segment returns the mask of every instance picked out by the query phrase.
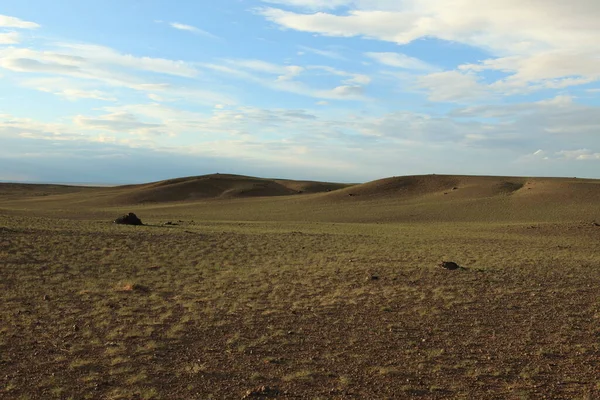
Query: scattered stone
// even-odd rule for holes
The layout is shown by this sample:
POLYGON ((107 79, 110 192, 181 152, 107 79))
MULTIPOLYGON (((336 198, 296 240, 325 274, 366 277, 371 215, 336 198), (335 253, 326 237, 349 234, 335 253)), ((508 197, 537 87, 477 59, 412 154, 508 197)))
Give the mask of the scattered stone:
POLYGON ((379 276, 375 274, 370 275, 367 279, 370 280, 379 280, 379 276))
POLYGON ((600 223, 594 222, 593 221, 592 225, 598 227, 600 227, 600 223))
POLYGON ((268 398, 277 397, 280 393, 278 389, 273 387, 266 386, 262 386, 255 389, 248 390, 245 395, 242 399, 257 398, 268 398))
POLYGON ((44 295, 43 298, 43 300, 48 301, 50 299, 48 295, 44 295))
POLYGON ((171 221, 167 221, 167 222, 163 224, 165 225, 174 226, 179 224, 177 223, 175 223, 171 221))
POLYGON ((444 269, 449 270, 453 270, 464 269, 457 264, 457 263, 449 261, 442 261, 437 265, 444 269))
POLYGON ((452 190, 458 190, 458 187, 453 187, 452 190))
POLYGON ((347 195, 351 197, 355 196, 355 194, 351 193, 347 195))
POLYGON ((126 215, 124 215, 114 220, 115 225, 116 224, 135 225, 143 225, 142 221, 133 213, 129 213, 126 215))

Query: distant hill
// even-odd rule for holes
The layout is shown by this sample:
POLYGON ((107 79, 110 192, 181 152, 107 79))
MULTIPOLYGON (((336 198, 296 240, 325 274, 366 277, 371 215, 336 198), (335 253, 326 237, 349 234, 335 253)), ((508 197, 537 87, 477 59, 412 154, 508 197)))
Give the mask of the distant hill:
POLYGON ((323 182, 270 179, 224 174, 209 175, 174 179, 144 184, 113 187, 85 187, 50 185, 0 184, 0 209, 72 210, 82 212, 104 212, 145 210, 158 215, 168 210, 201 219, 216 220, 274 220, 358 222, 511 221, 600 221, 600 180, 588 179, 437 175, 404 176, 387 178, 356 185, 323 182))
POLYGON ((120 187, 122 193, 116 195, 115 199, 118 203, 127 204, 156 203, 190 201, 213 199, 221 198, 226 199, 253 197, 262 197, 285 196, 325 192, 345 188, 346 184, 259 178, 246 176, 223 174, 213 174, 201 176, 174 179, 145 184, 120 187))
POLYGON ((444 200, 468 200, 510 196, 511 198, 526 202, 530 200, 545 202, 600 202, 600 180, 569 178, 537 178, 515 177, 479 176, 436 175, 422 175, 420 176, 406 176, 387 178, 353 186, 328 194, 332 198, 354 197, 366 200, 390 199, 401 200, 425 200, 447 195, 444 200))

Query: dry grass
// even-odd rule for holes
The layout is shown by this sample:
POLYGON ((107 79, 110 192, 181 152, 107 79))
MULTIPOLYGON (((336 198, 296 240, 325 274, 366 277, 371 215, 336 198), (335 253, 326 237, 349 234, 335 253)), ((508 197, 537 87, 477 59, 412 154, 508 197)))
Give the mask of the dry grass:
MULTIPOLYGON (((455 216, 435 219, 448 205, 416 200, 398 202, 389 197, 359 202, 347 195, 333 202, 334 193, 272 198, 212 201, 138 207, 145 227, 116 226, 109 221, 123 212, 107 207, 100 193, 96 205, 82 194, 70 193, 16 201, 9 195, 0 204, 0 398, 61 399, 241 398, 248 390, 265 385, 279 389, 279 398, 556 398, 591 399, 600 397, 597 367, 600 360, 600 254, 596 251, 600 229, 589 222, 594 204, 559 214, 569 203, 548 202, 510 216, 499 206, 516 198, 500 194, 471 202, 475 210, 457 210, 455 216), (463 271, 445 271, 435 266, 442 259, 452 260, 469 268, 463 271), (483 211, 474 206, 487 207, 491 222, 476 222, 475 217, 483 211), (423 213, 420 221, 397 223, 399 219, 411 220, 416 209, 423 213), (313 204, 315 213, 293 220, 308 210, 305 202, 313 204), (372 208, 366 216, 354 215, 370 203, 372 208), (391 215, 389 223, 378 223, 386 212, 391 215), (170 227, 162 224, 166 221, 183 221, 170 227), (371 217, 372 223, 351 222, 371 217)), ((585 192, 575 204, 584 204, 585 192)))

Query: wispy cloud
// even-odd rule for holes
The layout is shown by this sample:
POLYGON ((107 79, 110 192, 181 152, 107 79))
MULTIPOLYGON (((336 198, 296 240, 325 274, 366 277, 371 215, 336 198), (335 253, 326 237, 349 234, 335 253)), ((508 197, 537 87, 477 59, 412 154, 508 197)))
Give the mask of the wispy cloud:
POLYGON ((8 28, 29 29, 36 29, 41 26, 35 22, 25 21, 16 17, 8 16, 0 14, 0 27, 8 28))
MULTIPOLYGON (((487 71, 498 71, 509 76, 498 81, 495 90, 511 95, 549 89, 559 89, 600 81, 600 65, 596 49, 588 43, 593 43, 600 34, 600 26, 596 23, 600 15, 600 9, 597 2, 592 0, 579 0, 576 7, 567 7, 563 0, 550 0, 543 2, 530 2, 517 9, 513 0, 496 0, 493 7, 486 7, 478 0, 461 0, 462 7, 469 13, 459 13, 444 0, 412 1, 370 0, 339 1, 348 8, 342 13, 334 13, 328 2, 316 0, 275 0, 266 2, 322 10, 318 12, 301 12, 271 7, 259 8, 258 13, 283 28, 332 37, 361 37, 367 39, 385 41, 404 45, 422 39, 432 38, 460 43, 485 50, 492 57, 477 64, 468 64, 461 67, 482 75, 487 71), (556 29, 556 20, 561 20, 560 30, 556 29)), ((368 53, 367 55, 386 65, 415 70, 427 70, 427 64, 398 53, 368 53)))
POLYGON ((329 9, 333 9, 352 3, 352 1, 346 0, 262 0, 263 2, 268 3, 289 6, 298 7, 312 10, 329 9))
POLYGON ((225 59, 222 64, 201 64, 206 68, 222 74, 262 85, 274 90, 305 96, 326 99, 361 101, 369 100, 364 94, 364 86, 371 82, 371 78, 365 75, 343 71, 327 66, 311 66, 281 65, 258 60, 234 59, 225 59), (321 73, 346 78, 338 80, 337 86, 326 88, 316 87, 304 80, 311 71, 314 75, 316 70, 321 73))
POLYGON ((364 54, 370 58, 375 60, 381 64, 388 66, 410 70, 423 71, 434 71, 439 69, 436 67, 416 58, 400 53, 386 52, 368 52, 364 54))
POLYGON ((319 55, 328 58, 338 60, 346 60, 346 58, 337 52, 329 50, 326 50, 318 49, 306 46, 301 45, 297 47, 300 49, 299 54, 301 55, 304 53, 311 53, 319 55))
POLYGON ((215 35, 211 34, 211 33, 201 29, 194 26, 189 25, 175 22, 173 22, 169 24, 169 25, 174 28, 179 30, 186 31, 190 32, 194 34, 203 36, 208 37, 213 39, 217 39, 219 38, 215 35))
POLYGON ((107 93, 105 90, 128 89, 140 92, 158 94, 170 100, 184 97, 188 102, 212 104, 221 103, 229 104, 236 102, 233 98, 221 92, 212 91, 200 84, 197 78, 201 73, 197 67, 187 62, 162 58, 144 57, 121 53, 109 47, 88 44, 64 43, 54 43, 51 50, 47 50, 13 47, 0 48, 0 67, 12 72, 15 82, 30 88, 51 93, 72 100, 85 98, 108 101, 114 100, 117 96, 107 93), (174 81, 172 77, 188 79, 185 83, 174 81), (40 81, 40 74, 46 75, 46 80, 40 81))
POLYGON ((18 44, 20 41, 20 36, 18 32, 8 32, 4 33, 0 33, 0 45, 3 44, 18 44))

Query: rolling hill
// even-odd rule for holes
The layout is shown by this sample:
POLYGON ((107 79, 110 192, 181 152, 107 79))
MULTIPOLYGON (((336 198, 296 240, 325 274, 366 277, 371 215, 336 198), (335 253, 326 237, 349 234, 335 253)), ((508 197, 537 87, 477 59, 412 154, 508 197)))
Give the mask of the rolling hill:
POLYGON ((600 180, 568 178, 548 178, 436 175, 407 176, 393 177, 355 185, 332 183, 259 178, 235 175, 215 174, 174 179, 144 184, 113 187, 82 187, 47 185, 0 184, 0 208, 14 209, 81 210, 113 212, 117 210, 143 210, 147 213, 159 215, 166 210, 209 220, 275 220, 358 222, 479 221, 525 221, 600 220, 600 180))

